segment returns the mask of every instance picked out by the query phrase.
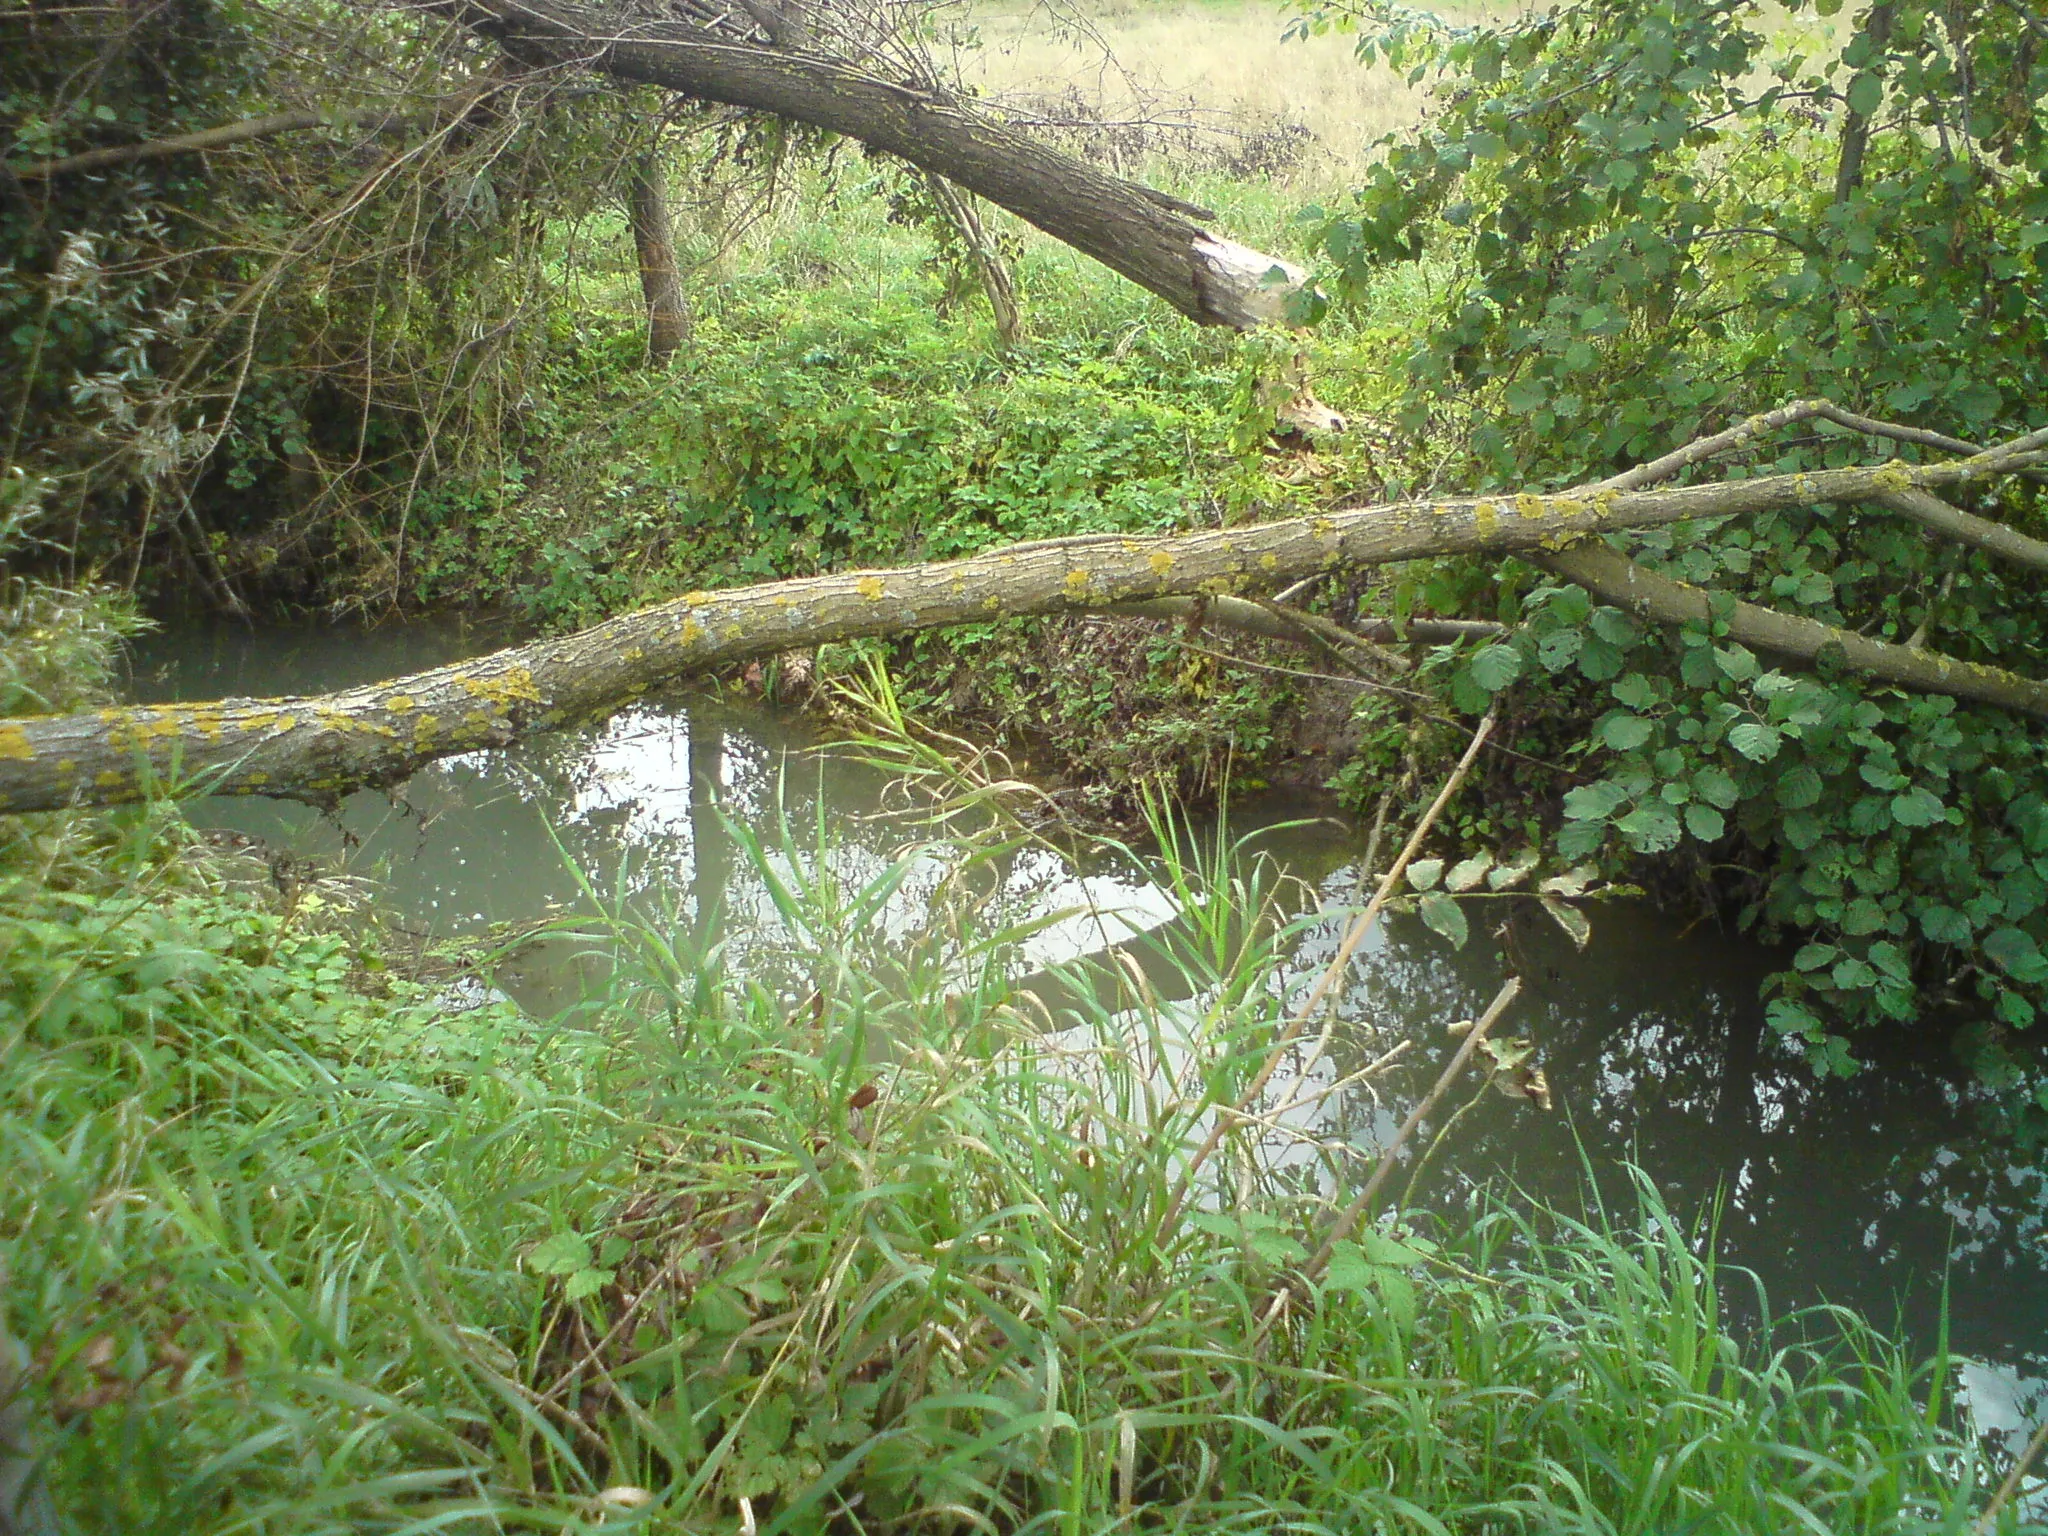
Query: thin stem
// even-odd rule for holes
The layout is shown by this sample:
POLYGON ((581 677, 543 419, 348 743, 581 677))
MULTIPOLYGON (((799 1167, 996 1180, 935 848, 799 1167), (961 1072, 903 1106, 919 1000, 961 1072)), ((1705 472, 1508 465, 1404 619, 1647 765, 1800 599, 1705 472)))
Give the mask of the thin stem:
MULTIPOLYGON (((1286 1054, 1343 975, 1438 818, 1465 781, 1498 720, 1497 703, 1481 721, 1465 751, 1376 890, 1366 908, 1351 925, 1337 951, 1302 1004, 1273 1043, 1254 1081, 1227 1109, 1239 1115, 1253 1102, 1278 1070, 1286 1054)), ((1211 1132, 1190 1160, 1157 1229, 1156 1240, 1163 1243, 1174 1228, 1199 1171, 1235 1124, 1229 1115, 1218 1115, 1211 1132)))

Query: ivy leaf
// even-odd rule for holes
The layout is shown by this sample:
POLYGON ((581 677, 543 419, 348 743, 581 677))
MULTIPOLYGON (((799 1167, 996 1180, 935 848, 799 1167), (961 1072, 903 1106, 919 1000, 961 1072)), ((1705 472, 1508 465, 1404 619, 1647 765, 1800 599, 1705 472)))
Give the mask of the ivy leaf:
POLYGON ((1462 948, 1469 937, 1468 924, 1462 907, 1454 897, 1440 892, 1425 895, 1420 904, 1420 915, 1426 924, 1458 948, 1462 948))

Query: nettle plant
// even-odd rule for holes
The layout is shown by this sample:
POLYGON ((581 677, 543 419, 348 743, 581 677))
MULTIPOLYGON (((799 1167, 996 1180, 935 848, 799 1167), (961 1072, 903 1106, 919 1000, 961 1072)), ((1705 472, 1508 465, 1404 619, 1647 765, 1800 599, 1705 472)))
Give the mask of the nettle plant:
MULTIPOLYGON (((1363 298, 1395 263, 1425 262, 1432 296, 1395 407, 1406 430, 1465 444, 1464 473, 1477 488, 1582 484, 1795 396, 1824 396, 1916 426, 1982 442, 2041 425, 2048 402, 2048 21, 2016 0, 1881 3, 1852 18, 1829 0, 1764 11, 1740 0, 1583 0, 1539 16, 1464 30, 1390 7, 1306 9, 1302 28, 1358 27, 1361 53, 1435 82, 1438 108, 1423 127, 1395 140, 1347 207, 1309 210, 1338 300, 1363 298)), ((1854 1065, 1841 1027, 1946 1014, 1966 1023, 1987 1069, 2002 1063, 2004 1031, 2029 1026, 2048 996, 2048 773, 2039 729, 2023 718, 1899 691, 1829 665, 1787 672, 1724 635, 1736 597, 1879 638, 2033 673, 2044 650, 2040 577, 1864 507, 1823 506, 1631 537, 1633 558, 1719 594, 1705 624, 1648 632, 1627 615, 1515 565, 1434 576, 1430 589, 1519 624, 1513 635, 1455 660, 1451 691, 1469 709, 1512 686, 1572 724, 1582 783, 1565 795, 1554 851, 1573 862, 1690 854, 1746 896, 1745 922, 1808 940, 1771 984, 1771 1019, 1834 1071, 1854 1065)), ((1753 472, 1793 472, 1869 460, 1869 438, 1811 425, 1761 445, 1753 472)), ((2038 533, 2047 509, 2038 479, 1983 498, 1975 511, 2038 533)))

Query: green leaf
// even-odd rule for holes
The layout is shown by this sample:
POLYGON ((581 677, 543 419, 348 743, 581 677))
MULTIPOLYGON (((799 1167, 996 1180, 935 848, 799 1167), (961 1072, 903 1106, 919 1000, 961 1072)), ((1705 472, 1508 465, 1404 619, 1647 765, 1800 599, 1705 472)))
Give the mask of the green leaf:
POLYGON ((1882 80, 1876 73, 1869 71, 1858 72, 1851 82, 1846 94, 1846 99, 1851 110, 1866 118, 1873 116, 1882 104, 1883 94, 1882 80))
POLYGON ((1723 675, 1732 681, 1745 682, 1758 675, 1759 665, 1753 652, 1738 643, 1716 649, 1716 662, 1723 675))
POLYGON ((529 1253, 526 1261, 527 1267, 537 1273, 552 1275, 567 1275, 592 1266, 593 1256, 587 1240, 575 1232, 563 1232, 546 1239, 529 1253))
POLYGON ((1578 659, 1580 674, 1591 682, 1602 682, 1615 678, 1621 671, 1625 660, 1622 649, 1595 636, 1585 641, 1578 659))
POLYGON ((1646 744, 1652 735, 1652 723, 1640 715, 1616 713, 1602 722, 1597 733, 1606 746, 1615 751, 1631 751, 1646 744))
POLYGON ((1420 914, 1425 923, 1452 943, 1454 947, 1462 948, 1469 936, 1467 921, 1461 905, 1454 897, 1437 891, 1423 897, 1420 906, 1420 914))
POLYGON ((614 1270, 601 1268, 582 1268, 571 1274, 564 1289, 564 1298, 572 1302, 586 1298, 597 1293, 614 1278, 614 1270))
POLYGON ((1373 1268, 1356 1242, 1342 1242, 1334 1248, 1324 1273, 1323 1286, 1325 1290, 1344 1293, 1367 1294, 1372 1286, 1373 1268))
POLYGON ((1723 810, 1732 809, 1740 797, 1739 789, 1734 779, 1726 770, 1714 765, 1708 765, 1697 770, 1692 777, 1692 786, 1695 794, 1701 799, 1723 810))
POLYGON ((1795 954, 1793 962, 1796 969, 1802 971, 1815 971, 1831 965, 1840 957, 1840 950, 1835 946, 1822 943, 1810 943, 1805 945, 1795 954))
POLYGON ((1626 816, 1615 823, 1616 828, 1636 851, 1647 854, 1667 851, 1676 846, 1681 838, 1679 817, 1672 808, 1656 800, 1641 802, 1626 816))
POLYGON ((1974 931, 1970 921, 1959 911, 1947 905, 1934 905, 1920 913, 1920 923, 1923 933, 1930 942, 1957 946, 1969 944, 1974 931))
POLYGON ((1722 839, 1726 830, 1725 818, 1721 811, 1699 802, 1687 806, 1684 812, 1685 827, 1692 837, 1703 843, 1712 843, 1722 839))
POLYGON ((1753 761, 1768 762, 1778 754, 1782 740, 1780 732, 1771 726, 1751 721, 1746 721, 1732 728, 1728 734, 1728 744, 1737 752, 1753 761))
POLYGON ((2019 928, 2007 926, 1992 931, 1982 942, 1982 950, 1996 965, 2022 983, 2032 985, 2048 979, 2048 961, 2044 959, 2034 939, 2019 928))
POLYGON ((1411 1268, 1425 1263, 1425 1255, 1413 1247, 1374 1231, 1364 1230, 1358 1235, 1358 1245, 1366 1261, 1376 1266, 1389 1266, 1399 1268, 1411 1268))
POLYGON ((1942 820, 1944 808, 1941 800, 1925 787, 1917 786, 1905 793, 1895 796, 1891 802, 1891 816, 1899 826, 1913 828, 1931 826, 1942 820))
POLYGON ((1613 646, 1624 649, 1634 644, 1639 637, 1639 632, 1634 622, 1623 610, 1608 605, 1594 610, 1589 619, 1589 626, 1596 637, 1613 646))
POLYGON ((1534 872, 1540 861, 1540 850, 1532 846, 1523 850, 1511 859, 1491 871, 1485 879, 1490 890, 1499 891, 1510 889, 1518 885, 1534 872))
POLYGON ((1445 880, 1445 888, 1452 892, 1461 893, 1471 891, 1479 885, 1493 866, 1494 861, 1491 855, 1481 854, 1462 861, 1451 869, 1445 880))
POLYGON ((1484 647, 1474 654, 1470 666, 1471 677, 1479 687, 1489 693, 1495 693, 1508 686, 1520 675, 1522 664, 1521 654, 1513 645, 1495 643, 1484 647))
POLYGON ((1416 891, 1427 891, 1436 886, 1444 871, 1445 860, 1438 858, 1411 861, 1406 873, 1407 883, 1416 891))
POLYGON ((1851 936, 1863 936, 1880 931, 1886 926, 1886 914, 1882 906, 1872 898, 1865 896, 1852 900, 1844 911, 1841 921, 1842 932, 1851 936))
POLYGON ((1591 922, 1584 912, 1551 896, 1543 896, 1538 899, 1544 910, 1571 938, 1576 948, 1583 950, 1591 938, 1591 922))
POLYGON ((1656 686, 1640 672, 1631 672, 1611 685, 1611 695, 1621 704, 1634 710, 1647 710, 1657 702, 1656 686))
POLYGON ((1795 810, 1809 808, 1819 802, 1823 789, 1823 782, 1817 772, 1809 765, 1802 763, 1794 766, 1779 779, 1776 789, 1777 802, 1785 808, 1795 810))
POLYGON ((1629 799, 1627 791, 1619 783, 1603 779, 1592 784, 1576 787, 1566 792, 1562 801, 1565 817, 1575 821, 1605 821, 1629 799))

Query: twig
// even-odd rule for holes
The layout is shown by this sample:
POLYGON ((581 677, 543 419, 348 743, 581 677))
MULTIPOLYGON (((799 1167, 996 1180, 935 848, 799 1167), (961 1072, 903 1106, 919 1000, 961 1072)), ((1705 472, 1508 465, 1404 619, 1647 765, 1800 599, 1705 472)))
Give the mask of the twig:
POLYGON ((1987 1505, 1977 1524, 1977 1531, 1984 1534, 1991 1531, 2002 1508, 2015 1494, 2025 1474, 2048 1441, 2048 1419, 2044 1419, 2036 1428, 2027 1445, 1987 1505))
MULTIPOLYGON (((1313 1286, 1325 1272, 1338 1244, 1347 1239, 1370 1207, 1409 1139, 1462 1073, 1485 1038, 1520 992, 1520 978, 1509 977, 1467 1035, 1428 1094, 1413 1108, 1382 1155, 1366 1185, 1329 1228, 1320 1246, 1295 1278, 1304 1286, 1313 1286)), ((1283 1284, 1272 1298, 1253 1338, 1254 1343, 1264 1336, 1283 1311, 1292 1287, 1283 1284)))
POLYGON ((1827 420, 1854 432, 1992 461, 2035 448, 2048 441, 2048 431, 2036 432, 1989 449, 1930 430, 1891 423, 1851 412, 1824 399, 1798 400, 1748 419, 1722 432, 1695 441, 1661 457, 1586 487, 1586 491, 1634 490, 1668 478, 1693 465, 1748 444, 1764 434, 1805 420, 1827 420))
MULTIPOLYGON (((1436 822, 1464 782, 1497 722, 1497 705, 1481 720, 1466 750, 1376 890, 1366 908, 1351 925, 1337 951, 1302 1004, 1274 1042, 1252 1084, 1227 1108, 1240 1114, 1261 1093, 1279 1067, 1288 1048, 1300 1037, 1306 1026, 1345 971, 1436 822)), ((1163 1242, 1175 1225, 1201 1167, 1216 1150, 1231 1127, 1228 1115, 1219 1115, 1209 1135, 1190 1160, 1156 1232, 1155 1240, 1163 1242)))

